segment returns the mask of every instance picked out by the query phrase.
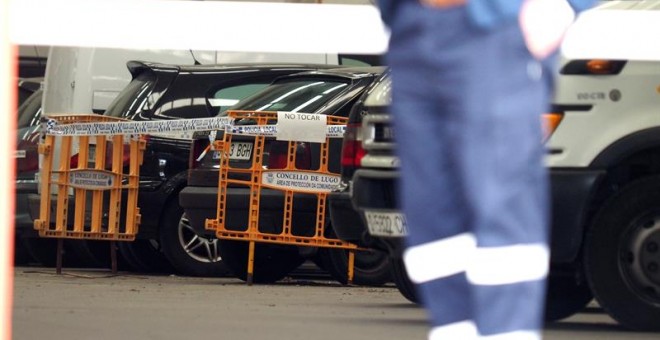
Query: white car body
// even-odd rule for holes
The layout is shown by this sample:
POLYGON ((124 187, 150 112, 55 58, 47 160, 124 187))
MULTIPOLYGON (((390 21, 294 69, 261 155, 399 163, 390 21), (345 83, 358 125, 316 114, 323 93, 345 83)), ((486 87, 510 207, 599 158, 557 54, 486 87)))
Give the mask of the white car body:
MULTIPOLYGON (((600 153, 613 143, 635 132, 654 126, 660 126, 660 115, 658 111, 660 104, 660 61, 650 61, 628 60, 620 73, 613 75, 588 75, 584 74, 574 75, 560 74, 557 78, 556 93, 552 104, 568 107, 561 123, 548 142, 548 148, 555 151, 546 160, 549 167, 588 167, 600 153), (592 106, 589 110, 570 111, 570 106, 592 106)), ((588 14, 593 17, 605 12, 608 16, 614 13, 624 14, 629 11, 657 11, 660 16, 660 1, 606 1, 588 14)), ((598 35, 599 27, 580 27, 594 35, 598 35)), ((572 60, 562 57, 559 70, 572 60)), ((594 54, 591 58, 598 59, 604 57, 594 54)), ((585 32, 571 32, 575 34, 585 34, 585 32)), ((654 44, 651 42, 639 42, 645 44, 654 44)), ((588 50, 581 55, 588 55, 588 50)))

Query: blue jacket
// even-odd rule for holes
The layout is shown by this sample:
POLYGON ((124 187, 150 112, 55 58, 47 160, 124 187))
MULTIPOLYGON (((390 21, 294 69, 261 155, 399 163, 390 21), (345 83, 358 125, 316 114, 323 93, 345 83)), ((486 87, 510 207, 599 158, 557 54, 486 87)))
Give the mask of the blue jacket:
MULTIPOLYGON (((513 20, 517 20, 519 10, 523 0, 467 0, 467 9, 469 17, 476 26, 488 29, 513 20)), ((398 5, 406 1, 420 1, 418 0, 378 0, 382 18, 384 22, 388 25, 390 24, 398 5)), ((572 7, 578 12, 586 9, 592 6, 595 0, 568 0, 572 7)))

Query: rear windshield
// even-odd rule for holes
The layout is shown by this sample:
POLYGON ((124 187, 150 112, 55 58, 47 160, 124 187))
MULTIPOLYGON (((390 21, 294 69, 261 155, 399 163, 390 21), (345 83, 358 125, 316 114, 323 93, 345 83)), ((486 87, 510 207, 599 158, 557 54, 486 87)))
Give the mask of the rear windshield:
POLYGON ((105 116, 109 116, 134 120, 144 110, 149 110, 152 104, 148 102, 149 95, 155 83, 155 77, 153 73, 147 71, 140 74, 129 83, 111 103, 104 114, 105 116))
POLYGON ((273 84, 230 109, 239 110, 272 111, 280 111, 312 113, 316 111, 333 98, 349 85, 349 82, 338 79, 331 80, 316 78, 310 79, 294 79, 281 81, 273 84))

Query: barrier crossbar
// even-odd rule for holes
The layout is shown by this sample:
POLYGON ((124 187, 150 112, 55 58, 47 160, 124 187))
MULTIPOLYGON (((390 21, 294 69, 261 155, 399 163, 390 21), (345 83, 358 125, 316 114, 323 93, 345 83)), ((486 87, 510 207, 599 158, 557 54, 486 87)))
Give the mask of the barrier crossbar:
MULTIPOLYGON (((121 241, 133 241, 138 231, 140 215, 137 205, 140 167, 146 143, 142 135, 102 134, 56 135, 51 126, 44 129, 43 139, 38 148, 42 158, 40 174, 40 190, 41 194, 39 218, 34 220, 34 226, 41 237, 121 241), (57 197, 51 202, 52 193, 57 197), (72 206, 70 200, 74 201, 72 206)), ((79 115, 58 115, 49 117, 48 125, 66 126, 71 124, 90 123, 114 123, 124 121, 118 118, 89 114, 79 115)))
POLYGON ((316 115, 326 120, 318 149, 318 165, 316 169, 300 168, 296 166, 297 153, 302 139, 309 138, 304 120, 311 118, 307 114, 283 113, 293 117, 290 123, 294 133, 283 137, 282 113, 253 111, 229 111, 228 115, 234 119, 234 125, 230 128, 226 129, 222 137, 214 142, 214 148, 220 155, 217 213, 216 219, 206 219, 206 229, 215 230, 218 239, 246 241, 250 243, 249 247, 247 276, 249 285, 253 274, 254 242, 272 243, 286 245, 336 248, 349 250, 349 282, 352 281, 354 256, 354 250, 358 249, 357 245, 337 239, 326 231, 327 195, 339 183, 340 175, 329 170, 329 151, 330 139, 343 137, 343 132, 347 119, 343 117, 316 115), (264 190, 276 190, 282 193, 283 199, 282 228, 265 228, 260 225, 260 213, 263 201, 262 196, 264 190), (231 186, 249 188, 249 205, 247 213, 247 226, 228 226, 228 190, 231 186), (299 195, 316 196, 316 203, 313 226, 294 226, 293 222, 295 214, 294 201, 299 195), (232 144, 238 135, 243 141, 247 135, 253 144, 251 158, 248 166, 235 166, 230 163, 230 155, 232 144), (267 143, 278 139, 286 144, 286 164, 276 169, 268 169, 265 161, 266 157, 273 157, 273 149, 268 156, 267 143), (313 230, 313 234, 297 233, 297 230, 313 230), (240 125, 240 121, 248 121, 249 125, 240 125))

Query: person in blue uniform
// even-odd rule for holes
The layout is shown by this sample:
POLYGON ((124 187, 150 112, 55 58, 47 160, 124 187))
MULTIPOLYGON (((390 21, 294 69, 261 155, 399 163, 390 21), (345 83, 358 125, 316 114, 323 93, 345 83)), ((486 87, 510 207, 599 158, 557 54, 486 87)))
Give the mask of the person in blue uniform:
POLYGON ((543 319, 545 284, 549 266, 548 225, 549 198, 547 176, 542 161, 543 157, 541 113, 548 108, 552 72, 546 67, 576 13, 589 7, 593 0, 379 0, 382 18, 392 31, 386 61, 392 70, 393 89, 392 106, 401 174, 398 190, 409 227, 404 260, 410 279, 415 282, 432 324, 428 339, 540 339, 543 319))

